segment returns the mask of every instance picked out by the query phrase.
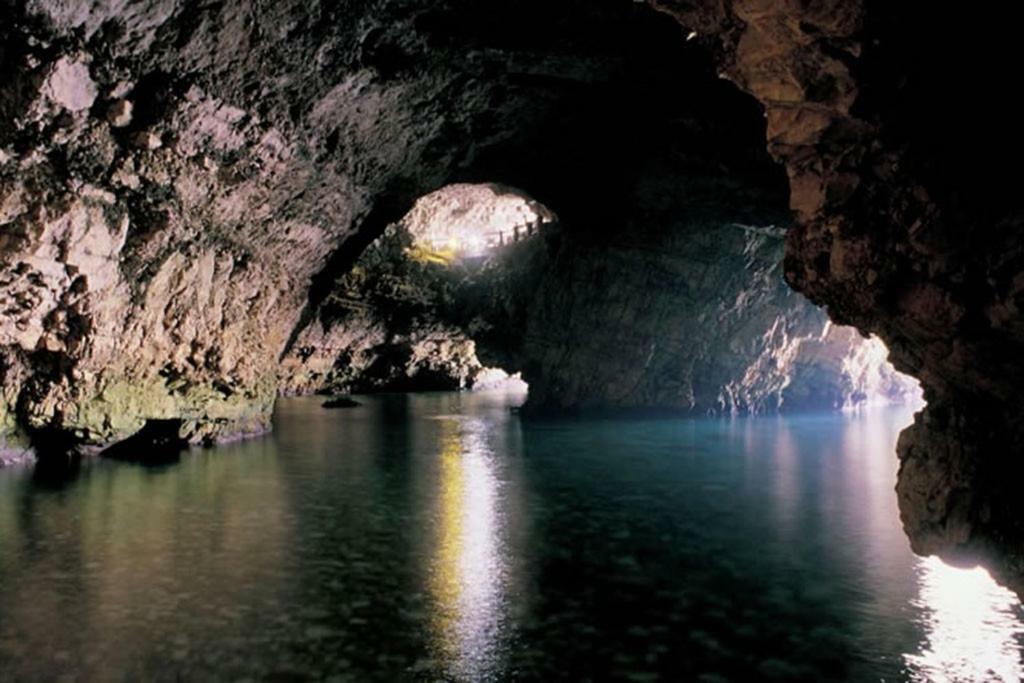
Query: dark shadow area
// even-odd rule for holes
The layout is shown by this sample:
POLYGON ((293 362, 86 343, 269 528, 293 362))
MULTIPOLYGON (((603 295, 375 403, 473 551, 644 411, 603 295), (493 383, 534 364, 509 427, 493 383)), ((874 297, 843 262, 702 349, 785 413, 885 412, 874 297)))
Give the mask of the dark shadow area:
POLYGON ((63 430, 43 429, 30 432, 30 449, 36 456, 32 479, 33 483, 43 489, 59 490, 76 480, 81 470, 83 455, 77 442, 63 430))
POLYGON ((182 421, 174 419, 151 419, 146 421, 143 428, 130 437, 101 451, 100 456, 110 459, 146 465, 159 466, 174 464, 180 461, 181 452, 188 447, 187 441, 181 438, 180 433, 182 421))
POLYGON ((316 319, 324 302, 330 295, 338 277, 351 269, 370 245, 392 224, 399 220, 407 211, 416 197, 416 191, 403 186, 408 183, 396 183, 396 189, 378 196, 372 208, 359 224, 356 233, 343 242, 327 256, 325 267, 314 276, 309 289, 308 300, 279 357, 279 361, 292 352, 302 330, 316 319))
POLYGON ((327 409, 342 409, 355 408, 360 406, 360 403, 346 396, 340 396, 329 399, 320 406, 327 409))
MULTIPOLYGON (((669 17, 640 6, 615 11, 610 5, 583 13, 586 31, 573 27, 577 41, 566 40, 564 63, 554 57, 547 63, 510 68, 506 97, 551 102, 555 110, 525 125, 510 125, 507 139, 483 148, 472 162, 452 177, 452 182, 500 181, 520 188, 540 202, 556 210, 566 231, 579 243, 606 242, 660 226, 639 219, 635 190, 658 165, 662 165, 663 192, 688 197, 690 214, 703 210, 721 216, 724 211, 750 219, 774 221, 787 216, 788 183, 784 172, 765 152, 763 111, 756 101, 719 77, 708 52, 686 42, 681 27, 669 17)), ((471 38, 453 29, 456 41, 505 45, 521 39, 518 28, 540 9, 526 2, 527 6, 484 22, 493 29, 471 38)))
POLYGON ((58 457, 38 457, 33 468, 32 483, 41 489, 60 490, 76 481, 81 473, 82 461, 82 456, 76 453, 68 453, 58 457))

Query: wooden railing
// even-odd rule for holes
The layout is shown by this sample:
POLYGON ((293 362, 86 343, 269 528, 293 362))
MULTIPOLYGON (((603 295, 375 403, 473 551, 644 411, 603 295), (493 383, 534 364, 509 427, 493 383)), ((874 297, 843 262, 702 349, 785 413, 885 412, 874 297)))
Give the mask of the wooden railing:
MULTIPOLYGON (((542 228, 546 223, 539 219, 529 223, 514 226, 510 229, 493 231, 483 233, 483 248, 490 252, 533 237, 539 234, 542 228)), ((426 242, 425 247, 436 254, 450 254, 455 259, 465 258, 466 245, 461 244, 455 249, 449 239, 432 242, 426 242)))
POLYGON ((524 240, 539 234, 541 228, 543 224, 540 219, 529 224, 513 226, 512 230, 502 231, 493 231, 485 234, 486 245, 488 249, 498 248, 524 240))

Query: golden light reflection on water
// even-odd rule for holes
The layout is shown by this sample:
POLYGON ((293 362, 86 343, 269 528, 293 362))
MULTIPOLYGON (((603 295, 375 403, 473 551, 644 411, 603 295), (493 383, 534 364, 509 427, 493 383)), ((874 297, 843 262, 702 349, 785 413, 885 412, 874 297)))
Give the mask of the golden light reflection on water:
POLYGON ((479 426, 469 421, 446 419, 442 423, 442 447, 440 468, 439 528, 436 554, 432 568, 430 586, 436 606, 434 628, 440 653, 454 675, 464 680, 479 680, 495 667, 503 616, 501 609, 503 566, 499 545, 499 522, 496 507, 497 482, 489 461, 490 453, 479 426))
POLYGON ((921 619, 926 630, 927 642, 920 653, 904 655, 913 680, 938 683, 968 681, 1018 681, 1024 678, 1020 637, 1024 633, 1019 600, 1011 591, 998 585, 983 568, 963 569, 951 567, 934 557, 919 559, 920 597, 914 604, 923 610, 921 619))

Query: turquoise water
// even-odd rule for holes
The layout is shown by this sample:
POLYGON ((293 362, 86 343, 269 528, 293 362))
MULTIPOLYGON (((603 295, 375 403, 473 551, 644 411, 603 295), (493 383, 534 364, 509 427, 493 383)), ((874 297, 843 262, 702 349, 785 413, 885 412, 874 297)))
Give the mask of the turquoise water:
POLYGON ((60 481, 23 468, 0 470, 0 680, 466 680, 699 680, 703 681, 800 680, 1019 680, 1024 616, 1016 597, 992 583, 982 570, 956 570, 912 555, 899 524, 895 498, 895 436, 912 419, 908 411, 787 418, 519 422, 502 394, 429 394, 362 398, 359 409, 324 411, 316 398, 281 401, 272 437, 184 454, 179 462, 155 467, 95 460, 60 481))

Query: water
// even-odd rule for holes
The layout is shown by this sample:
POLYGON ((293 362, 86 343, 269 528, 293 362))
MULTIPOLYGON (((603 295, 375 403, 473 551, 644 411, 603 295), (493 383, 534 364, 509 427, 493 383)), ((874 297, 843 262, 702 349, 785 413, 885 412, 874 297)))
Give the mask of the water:
POLYGON ((315 398, 282 401, 272 437, 184 455, 179 463, 154 467, 92 460, 65 482, 38 479, 28 468, 0 470, 0 680, 501 680, 898 681, 1016 680, 1020 677, 1023 615, 1019 602, 980 571, 955 570, 911 554, 898 522, 894 488, 896 434, 910 419, 909 412, 877 411, 867 415, 723 420, 562 421, 522 425, 500 395, 436 394, 366 398, 360 409, 324 411, 315 398))

